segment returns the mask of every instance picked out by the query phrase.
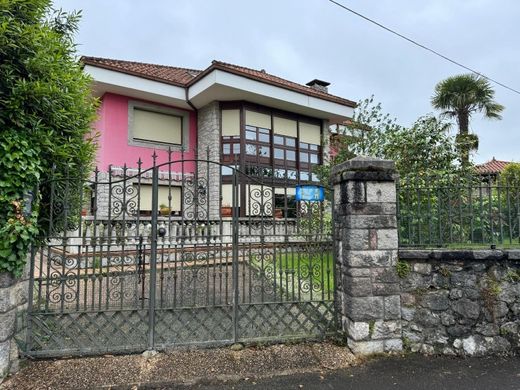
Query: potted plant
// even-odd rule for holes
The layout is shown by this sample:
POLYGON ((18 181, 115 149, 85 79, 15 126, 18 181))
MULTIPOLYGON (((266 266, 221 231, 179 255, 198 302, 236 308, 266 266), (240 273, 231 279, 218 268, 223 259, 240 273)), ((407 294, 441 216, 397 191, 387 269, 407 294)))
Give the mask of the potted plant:
POLYGON ((164 204, 160 204, 159 209, 159 211, 162 216, 166 216, 170 215, 171 211, 171 208, 167 206, 167 205, 163 203, 164 204))
POLYGON ((232 207, 228 204, 222 204, 221 209, 221 217, 231 217, 232 215, 232 207))

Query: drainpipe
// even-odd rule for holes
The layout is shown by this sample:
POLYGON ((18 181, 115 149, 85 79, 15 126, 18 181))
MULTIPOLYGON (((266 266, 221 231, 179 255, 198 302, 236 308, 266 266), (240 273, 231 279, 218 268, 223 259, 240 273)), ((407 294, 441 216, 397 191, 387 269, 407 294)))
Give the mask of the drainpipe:
POLYGON ((189 92, 188 94, 189 88, 185 88, 185 99, 186 101, 193 110, 198 114, 198 110, 193 104, 190 100, 189 97, 189 92))
MULTIPOLYGON (((189 92, 188 94, 189 88, 185 88, 185 99, 189 106, 194 110, 196 119, 196 132, 197 138, 196 143, 198 147, 198 110, 194 105, 189 98, 189 92)), ((197 155, 196 158, 198 158, 197 155)))

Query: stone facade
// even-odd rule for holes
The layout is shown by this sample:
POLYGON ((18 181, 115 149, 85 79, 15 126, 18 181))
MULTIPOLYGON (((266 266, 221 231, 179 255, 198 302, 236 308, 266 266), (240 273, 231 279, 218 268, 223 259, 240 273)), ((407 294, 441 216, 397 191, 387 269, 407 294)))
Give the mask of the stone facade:
POLYGON ((13 373, 18 370, 19 360, 19 343, 25 342, 25 321, 24 321, 28 303, 28 290, 29 282, 28 273, 26 272, 19 278, 15 278, 11 275, 7 273, 0 273, 0 383, 9 373, 13 373))
MULTIPOLYGON (((221 121, 220 116, 221 115, 219 102, 215 101, 198 110, 198 158, 204 160, 220 163, 220 125, 221 121)), ((203 181, 209 193, 209 198, 208 211, 210 219, 217 219, 220 215, 220 199, 221 195, 220 191, 220 165, 212 163, 208 164, 200 162, 198 168, 199 181, 203 181)))
POLYGON ((334 187, 334 219, 335 235, 334 239, 337 263, 337 293, 336 297, 343 330, 346 334, 349 347, 355 354, 366 354, 390 351, 398 351, 402 350, 401 325, 400 286, 396 271, 398 244, 397 238, 395 166, 392 161, 358 157, 334 167, 331 176, 334 187))
POLYGON ((469 251, 410 251, 400 251, 400 262, 399 266, 401 294, 403 338, 405 348, 415 352, 470 356, 520 352, 520 251, 493 251, 489 250, 469 251))

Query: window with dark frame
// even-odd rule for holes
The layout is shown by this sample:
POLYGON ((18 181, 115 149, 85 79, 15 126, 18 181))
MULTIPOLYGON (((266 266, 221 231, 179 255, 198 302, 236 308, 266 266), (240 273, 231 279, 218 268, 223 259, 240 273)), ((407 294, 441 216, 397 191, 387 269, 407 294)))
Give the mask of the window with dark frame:
MULTIPOLYGON (((269 177, 283 181, 287 180, 298 182, 319 182, 317 175, 313 173, 313 168, 321 163, 321 157, 322 149, 321 145, 302 142, 295 137, 275 133, 269 129, 249 125, 245 125, 242 129, 244 147, 242 159, 245 163, 244 172, 249 175, 260 177, 269 177)), ((241 143, 241 136, 222 136, 222 162, 227 164, 240 161, 241 143)), ((232 169, 222 168, 222 176, 232 175, 232 169)))

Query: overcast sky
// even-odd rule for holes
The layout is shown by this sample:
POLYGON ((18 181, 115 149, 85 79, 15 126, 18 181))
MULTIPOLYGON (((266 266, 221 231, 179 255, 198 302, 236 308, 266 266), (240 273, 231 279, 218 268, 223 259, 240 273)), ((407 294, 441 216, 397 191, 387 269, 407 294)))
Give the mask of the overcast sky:
MULTIPOLYGON (((204 69, 215 59, 259 69, 303 84, 315 78, 332 82, 328 92, 356 101, 374 94, 377 101, 381 102, 385 111, 396 117, 400 124, 407 126, 420 116, 433 111, 430 100, 435 84, 447 76, 463 73, 462 69, 400 39, 325 0, 109 0, 54 0, 54 6, 66 10, 83 9, 83 16, 77 40, 80 54, 193 68, 204 69)), ((520 45, 520 2, 513 0, 337 0, 344 4, 442 53, 520 91, 520 45)), ((478 114, 472 121, 472 129, 480 137, 480 147, 474 161, 482 162, 491 158, 520 161, 519 95, 495 85, 496 101, 506 106, 502 121, 481 120, 478 114)))

